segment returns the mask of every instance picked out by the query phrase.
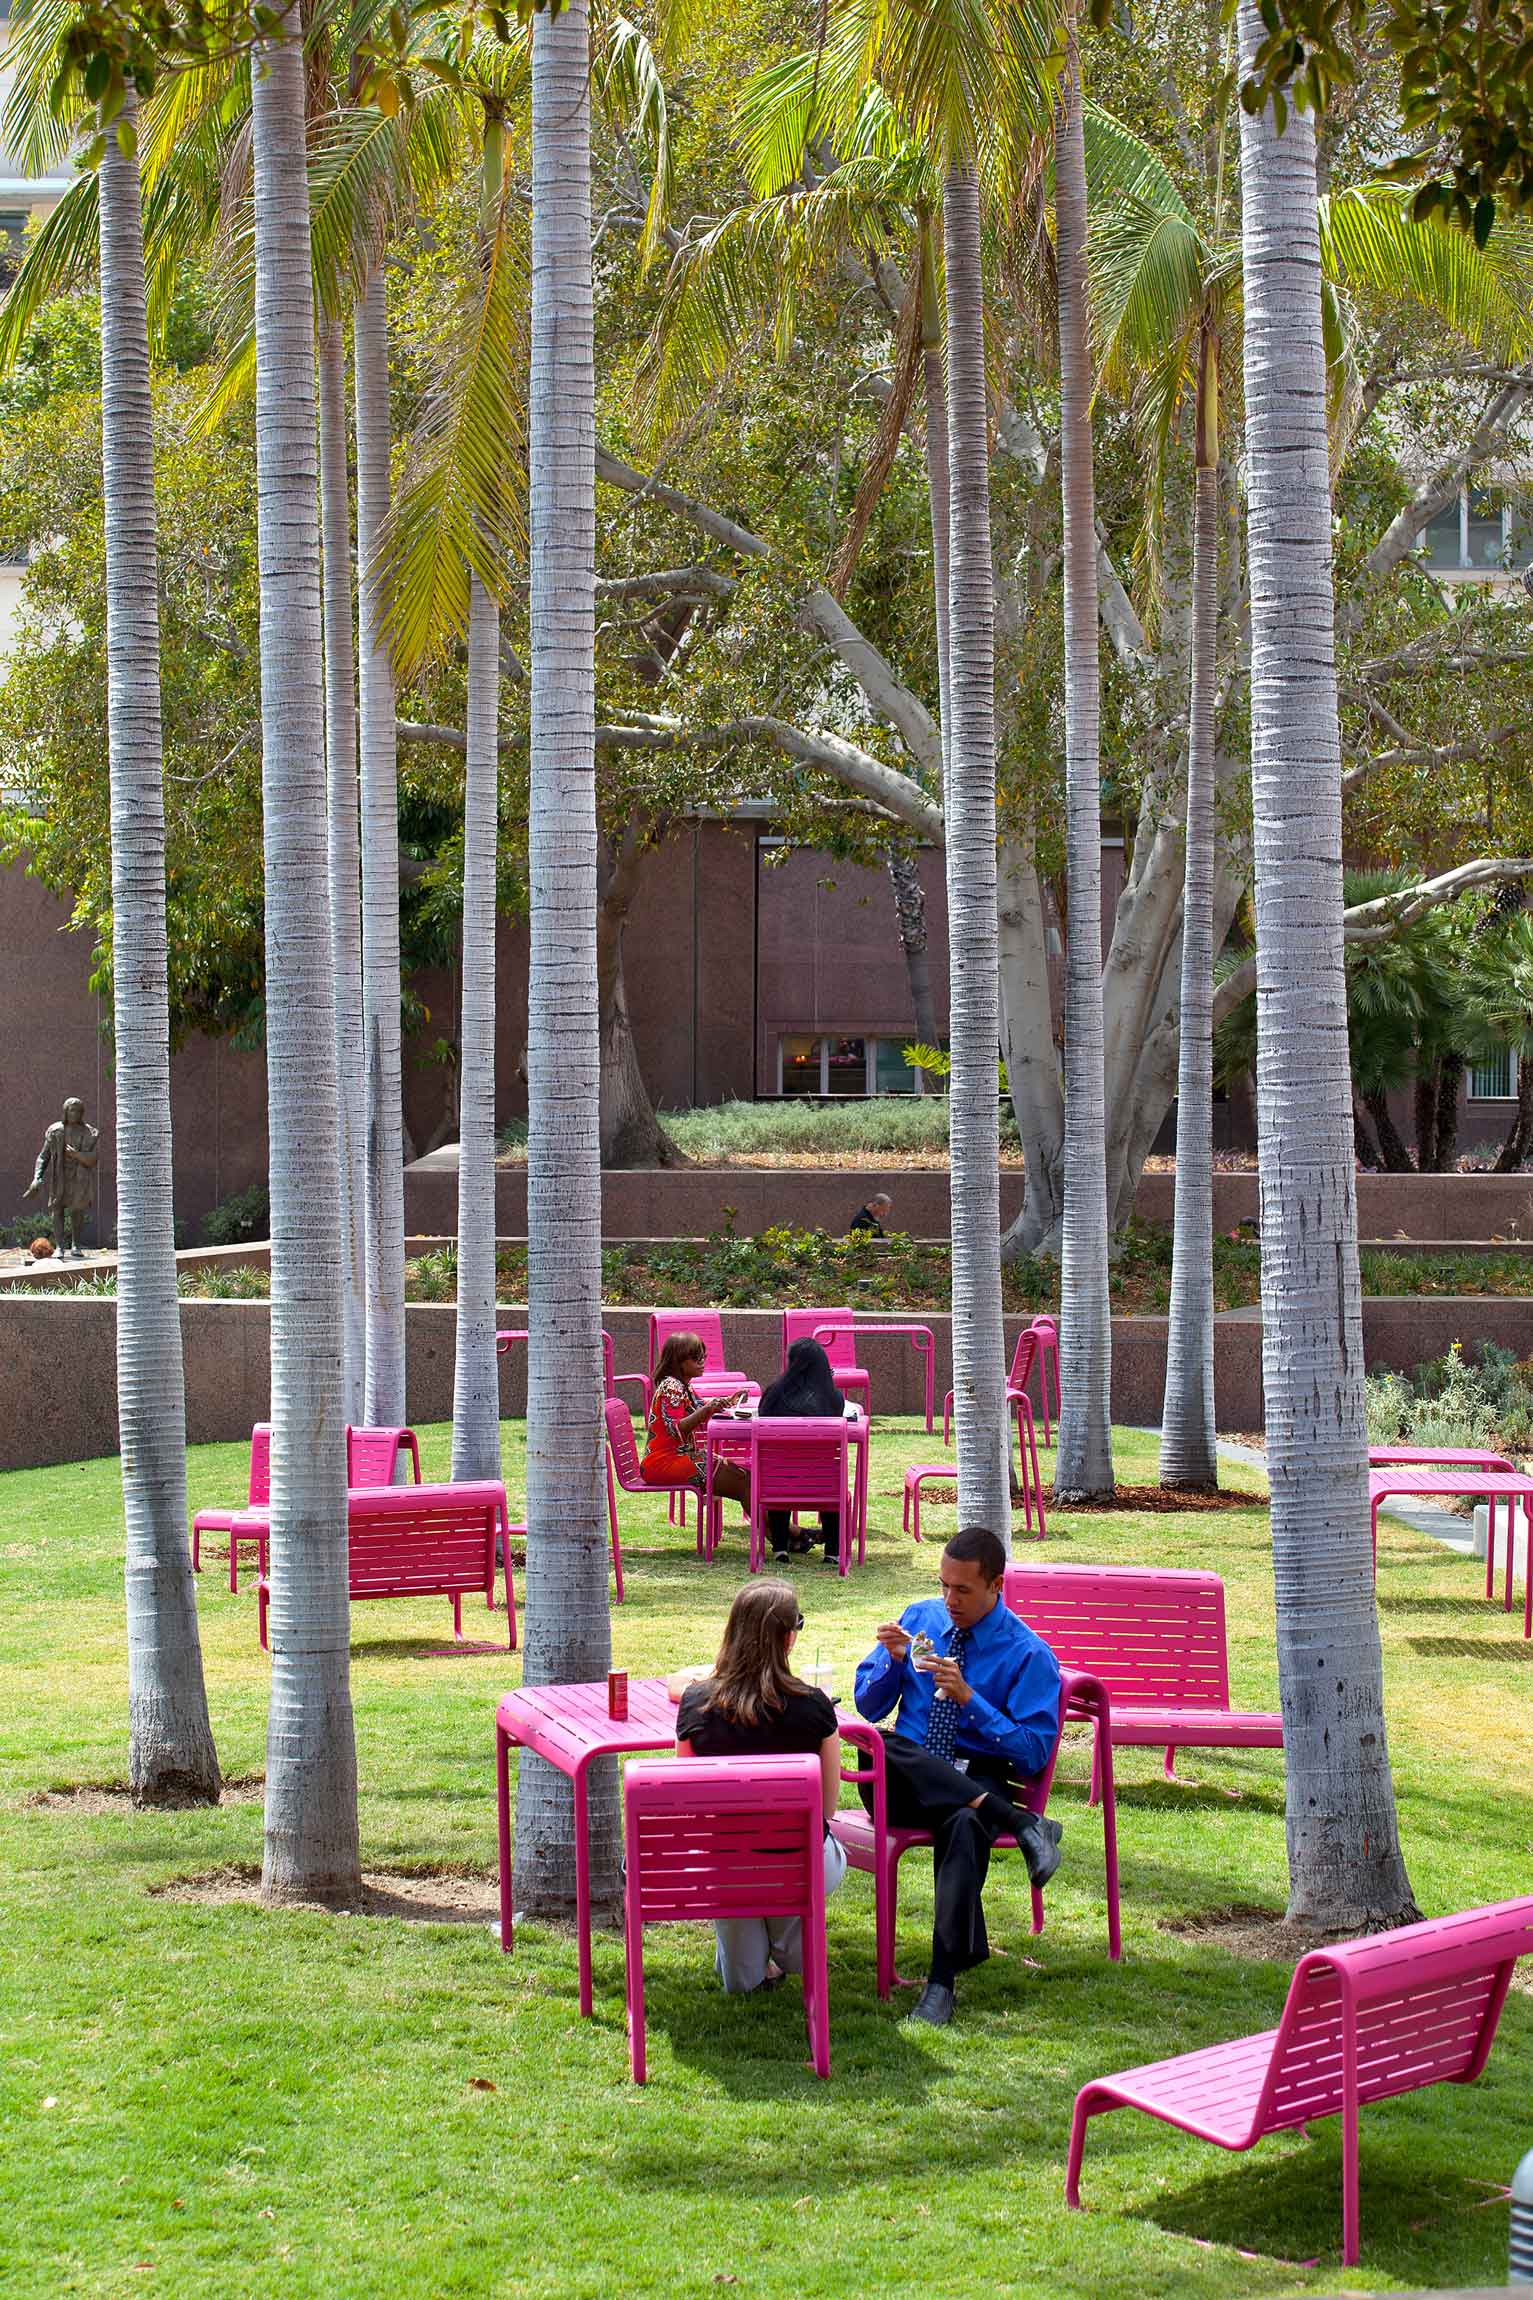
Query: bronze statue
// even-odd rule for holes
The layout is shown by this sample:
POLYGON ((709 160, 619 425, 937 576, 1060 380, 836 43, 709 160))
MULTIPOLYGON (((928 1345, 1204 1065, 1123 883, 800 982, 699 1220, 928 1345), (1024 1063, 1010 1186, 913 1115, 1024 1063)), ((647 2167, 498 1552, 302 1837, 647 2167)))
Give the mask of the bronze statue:
POLYGON ((65 1101, 62 1119, 48 1127, 31 1182, 23 1195, 30 1198, 45 1192, 59 1257, 84 1258, 77 1239, 94 1201, 94 1170, 97 1164, 99 1131, 86 1123, 84 1101, 73 1096, 65 1101))

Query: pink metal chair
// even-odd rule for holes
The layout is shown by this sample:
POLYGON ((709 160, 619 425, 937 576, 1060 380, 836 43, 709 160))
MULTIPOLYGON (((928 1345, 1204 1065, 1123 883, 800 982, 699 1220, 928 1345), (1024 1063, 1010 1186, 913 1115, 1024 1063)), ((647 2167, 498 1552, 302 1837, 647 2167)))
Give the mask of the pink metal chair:
POLYGON ((399 1455, 402 1451, 408 1454, 413 1465, 413 1483, 421 1483, 421 1468, 418 1438, 412 1429, 380 1426, 366 1427, 347 1425, 347 1487, 354 1489, 392 1487, 396 1481, 399 1455))
POLYGON ((245 1511, 265 1508, 270 1499, 270 1468, 271 1424, 259 1423, 252 1428, 247 1497, 243 1506, 197 1512, 192 1525, 192 1560, 194 1571, 200 1571, 200 1543, 203 1533, 226 1533, 229 1538, 229 1571, 231 1592, 238 1589, 238 1544, 244 1540, 260 1548, 260 1537, 255 1529, 240 1523, 245 1511))
MULTIPOLYGON (((894 1828, 887 1821, 884 1751, 876 1729, 852 1734, 867 1763, 842 1768, 842 1779, 854 1783, 870 1782, 874 1811, 844 1806, 831 1818, 831 1831, 845 1849, 849 1865, 873 1876, 875 1893, 875 1933, 877 1990, 884 1999, 895 1985, 904 1985, 895 1969, 895 1938, 899 1862, 912 1847, 929 1847, 933 1840, 929 1832, 894 1828)), ((1060 1743, 1059 1731, 1043 1772, 1033 1781, 1016 1783, 1006 1792, 1019 1807, 1042 1815, 1046 1810, 1060 1743)), ((1041 1889, 1031 1886, 1033 1935, 1043 1930, 1044 1909, 1041 1889)), ((1016 1849, 1016 1840, 1008 1835, 996 1839, 997 1849, 1016 1849)))
MULTIPOLYGON (((1015 1420, 1025 1528, 1032 1530, 1034 1501, 1038 1512, 1038 1539, 1046 1536, 1045 1506, 1032 1407, 1026 1388, 1036 1368, 1039 1374, 1045 1422, 1045 1443, 1049 1442, 1048 1368, 1052 1351, 1057 1392, 1058 1331, 1052 1319, 1040 1317, 1024 1328, 1018 1338, 1007 1379, 1006 1402, 1015 1420)), ((944 1398, 944 1444, 949 1444, 954 1393, 951 1389, 944 1398)))
MULTIPOLYGON (((653 1496, 669 1489, 643 1479, 628 1403, 619 1398, 610 1397, 605 1404, 607 1447, 607 1490, 611 1546, 617 1601, 623 1602, 624 1589, 615 1488, 653 1496)), ((703 1555, 703 1512, 698 1507, 698 1553, 703 1555)))
POLYGON ((637 2084, 647 2082, 643 1934, 646 1923, 755 1918, 802 1918, 805 2017, 815 2074, 829 2076, 828 1986, 823 1851, 823 1789, 818 1757, 801 1755, 632 1763, 625 1776, 625 1938, 631 2075, 637 2084))
POLYGON ((1484 2069, 1517 1959, 1533 1953, 1533 1898, 1525 1897, 1311 1951, 1297 1964, 1279 2028, 1104 2077, 1084 2086, 1076 2098, 1067 2166, 1067 2202, 1080 2209, 1079 2180, 1088 2120, 1120 2107, 1134 2108, 1226 2149, 1242 2153, 1268 2133, 1303 2128, 1318 2117, 1342 2116, 1343 2264, 1359 2261, 1359 2107, 1443 2081, 1471 2083, 1484 2069))
POLYGON ((828 1356, 837 1388, 847 1397, 852 1391, 860 1391, 864 1410, 871 1413, 870 1375, 855 1362, 856 1348, 853 1311, 848 1305, 823 1309, 786 1309, 782 1314, 781 1356, 785 1369, 792 1344, 801 1339, 820 1338, 828 1356), (831 1321, 837 1322, 832 1331, 816 1334, 831 1321))
POLYGON ((657 1309, 651 1313, 649 1377, 652 1384, 655 1366, 666 1341, 675 1333, 695 1332, 706 1347, 708 1363, 706 1372, 691 1385, 701 1400, 744 1389, 752 1402, 759 1401, 761 1387, 742 1372, 727 1370, 720 1313, 715 1310, 695 1309, 657 1309))
MULTIPOLYGON (((754 1419, 749 1425, 749 1472, 751 1483, 749 1571, 760 1571, 765 1551, 765 1517, 767 1510, 835 1510, 839 1512, 839 1572, 843 1578, 848 1573, 853 1525, 853 1504, 849 1481, 849 1445, 845 1420, 826 1417, 754 1419)), ((858 1563, 865 1560, 865 1527, 857 1521, 858 1563)))

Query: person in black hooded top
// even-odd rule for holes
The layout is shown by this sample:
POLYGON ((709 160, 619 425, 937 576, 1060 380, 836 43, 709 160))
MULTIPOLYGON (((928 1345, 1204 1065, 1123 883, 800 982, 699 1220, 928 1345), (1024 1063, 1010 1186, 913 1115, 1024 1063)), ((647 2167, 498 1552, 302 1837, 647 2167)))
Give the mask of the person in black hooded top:
MULTIPOLYGON (((763 1391, 757 1411, 760 1417, 842 1418, 845 1400, 835 1384, 827 1353, 820 1342, 805 1337, 791 1344, 784 1372, 763 1391)), ((807 1554, 814 1545, 808 1534, 793 1535, 789 1511, 768 1510, 764 1516, 776 1562, 783 1563, 792 1555, 807 1554)), ((839 1563, 840 1527, 839 1511, 825 1511, 820 1513, 820 1528, 827 1562, 839 1563)))

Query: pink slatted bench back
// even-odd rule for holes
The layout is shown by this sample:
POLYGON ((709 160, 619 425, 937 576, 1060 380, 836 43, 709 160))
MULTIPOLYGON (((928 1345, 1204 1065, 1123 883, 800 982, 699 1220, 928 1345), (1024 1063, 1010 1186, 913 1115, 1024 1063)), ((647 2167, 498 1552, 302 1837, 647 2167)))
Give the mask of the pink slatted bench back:
POLYGON ((675 1333, 696 1333, 704 1344, 708 1354, 708 1370, 710 1374, 726 1366, 720 1314, 716 1311, 703 1309, 663 1309, 652 1311, 650 1333, 650 1368, 651 1374, 666 1342, 675 1333))
MULTIPOLYGON (((782 1362, 786 1368, 789 1349, 797 1340, 813 1338, 817 1327, 838 1323, 849 1329, 855 1321, 851 1307, 843 1305, 811 1310, 791 1309, 783 1311, 782 1362)), ((848 1329, 822 1342, 833 1369, 853 1370, 856 1366, 856 1341, 848 1329)))
POLYGON ((1488 2055, 1516 1958, 1533 1953, 1533 1896, 1307 1953, 1295 1971, 1265 2086, 1259 2130, 1282 2129, 1342 2111, 1344 1997, 1349 1997, 1355 2014, 1358 2102, 1378 2101, 1434 2082, 1472 2080, 1488 2055))
POLYGON ((823 1796, 819 1758, 805 1756, 630 1764, 624 1780, 626 1850, 630 1887, 637 1878, 643 1923, 740 1916, 767 1917, 804 1913, 813 1906, 816 1875, 823 1895, 823 1796))
POLYGON ((465 1495, 447 1486, 420 1485, 352 1493, 349 1506, 351 1596, 427 1594, 450 1595, 493 1589, 498 1507, 486 1493, 465 1495))
POLYGON ((604 1409, 607 1434, 619 1484, 626 1490, 644 1487, 629 1406, 623 1399, 609 1396, 605 1402, 604 1409))
POLYGON ((271 1424, 261 1422, 252 1428, 247 1495, 248 1506, 264 1506, 270 1502, 271 1457, 271 1424))
POLYGON ((809 1507, 845 1508, 847 1500, 848 1446, 845 1421, 826 1417, 795 1417, 786 1423, 769 1418, 750 1423, 750 1473, 753 1493, 763 1507, 790 1509, 809 1507), (783 1435, 785 1427, 795 1434, 783 1435))
POLYGON ((347 1426, 348 1486, 352 1488, 389 1487, 395 1483, 401 1449, 412 1459, 415 1482, 420 1480, 419 1452, 414 1432, 405 1428, 347 1426))
POLYGON ((1225 1710, 1229 1705, 1223 1580, 1197 1570, 1023 1564, 1010 1566, 1005 1577, 1005 1600, 1050 1647, 1060 1663, 1100 1679, 1113 1702, 1168 1703, 1225 1710))
POLYGON ((1018 1336, 1007 1380, 1008 1387, 1025 1389, 1032 1375, 1038 1354, 1039 1336, 1030 1324, 1018 1336))

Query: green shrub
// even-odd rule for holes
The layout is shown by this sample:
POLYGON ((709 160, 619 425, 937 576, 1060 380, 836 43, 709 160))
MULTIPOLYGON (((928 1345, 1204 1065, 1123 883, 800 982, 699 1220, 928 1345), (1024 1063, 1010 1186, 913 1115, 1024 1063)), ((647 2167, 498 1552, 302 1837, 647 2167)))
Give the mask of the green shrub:
POLYGON ((228 1246, 268 1240, 270 1233, 270 1204, 267 1183, 259 1182, 219 1203, 204 1219, 202 1243, 209 1246, 228 1246))
POLYGON ((1410 1378, 1394 1373, 1371 1374, 1366 1384, 1368 1432, 1372 1443, 1499 1450, 1515 1455, 1533 1449, 1533 1378, 1513 1352, 1492 1343, 1481 1343, 1470 1357, 1457 1341, 1443 1357, 1418 1365, 1410 1378))

